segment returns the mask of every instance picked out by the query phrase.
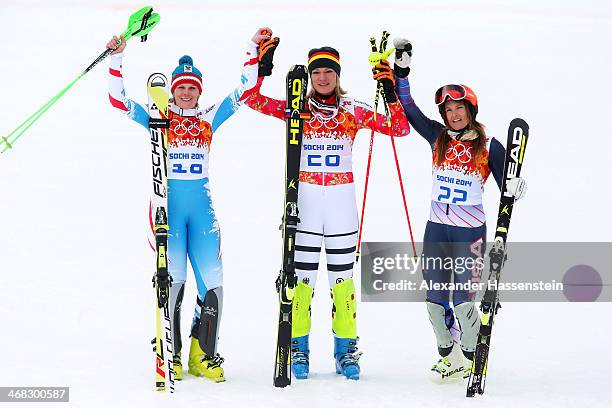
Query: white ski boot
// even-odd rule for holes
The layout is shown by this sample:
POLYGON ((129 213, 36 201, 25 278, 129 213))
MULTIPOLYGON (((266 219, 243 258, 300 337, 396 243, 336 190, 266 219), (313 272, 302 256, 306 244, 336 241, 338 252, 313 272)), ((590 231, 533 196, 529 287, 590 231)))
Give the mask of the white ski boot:
POLYGON ((431 367, 431 376, 434 381, 440 383, 444 383, 463 379, 468 377, 471 367, 471 361, 465 357, 459 345, 455 343, 450 354, 444 357, 442 357, 431 367))

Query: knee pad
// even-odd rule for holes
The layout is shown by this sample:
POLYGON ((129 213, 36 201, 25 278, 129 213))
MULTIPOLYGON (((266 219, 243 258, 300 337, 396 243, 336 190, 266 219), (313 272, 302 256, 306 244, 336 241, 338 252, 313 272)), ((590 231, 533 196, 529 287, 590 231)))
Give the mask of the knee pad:
POLYGON ((174 282, 170 288, 169 306, 172 317, 171 321, 174 344, 174 353, 175 355, 180 353, 182 346, 180 326, 180 316, 181 306, 184 294, 184 282, 174 282))
POLYGON ((292 336, 293 338, 305 336, 305 335, 309 334, 311 327, 311 302, 313 294, 313 287, 302 282, 299 282, 295 289, 292 308, 292 336))
POLYGON ((196 317, 192 329, 192 337, 198 339, 199 347, 208 355, 214 355, 216 352, 219 325, 221 317, 223 298, 223 290, 221 286, 207 291, 203 303, 198 297, 197 303, 201 308, 200 319, 196 317))
POLYGON ((454 307, 455 314, 461 330, 461 348, 465 353, 474 353, 478 334, 480 327, 479 313, 473 302, 466 302, 454 307))
POLYGON ((429 301, 426 302, 429 318, 433 328, 437 343, 438 351, 441 356, 445 356, 449 354, 453 346, 452 336, 448 328, 446 320, 446 310, 444 306, 440 304, 429 301))
POLYGON ((332 286, 331 293, 333 302, 332 311, 332 325, 333 331, 336 337, 345 338, 356 338, 356 299, 354 283, 352 277, 332 286))

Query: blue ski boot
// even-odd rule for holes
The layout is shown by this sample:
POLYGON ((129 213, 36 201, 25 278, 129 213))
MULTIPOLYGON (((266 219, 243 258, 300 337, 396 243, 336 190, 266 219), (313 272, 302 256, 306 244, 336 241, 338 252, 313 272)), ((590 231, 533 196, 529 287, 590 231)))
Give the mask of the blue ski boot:
POLYGON ((335 343, 334 354, 336 369, 336 373, 344 375, 348 379, 359 380, 360 370, 359 363, 359 359, 362 353, 357 351, 356 342, 357 344, 357 338, 341 338, 335 337, 335 343))
POLYGON ((292 337, 291 346, 291 366, 293 374, 296 379, 307 379, 309 372, 309 335, 293 338, 292 337))

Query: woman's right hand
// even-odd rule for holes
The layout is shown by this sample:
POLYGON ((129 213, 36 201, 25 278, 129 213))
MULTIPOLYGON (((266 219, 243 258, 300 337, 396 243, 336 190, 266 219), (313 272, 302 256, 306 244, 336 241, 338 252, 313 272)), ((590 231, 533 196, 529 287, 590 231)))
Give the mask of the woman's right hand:
POLYGON ((274 53, 280 41, 278 37, 272 38, 272 30, 268 27, 261 27, 253 37, 252 41, 258 44, 258 49, 259 65, 258 76, 270 76, 273 68, 273 59, 274 53))
POLYGON ((410 41, 404 38, 394 38, 395 56, 395 62, 394 71, 396 76, 403 78, 407 77, 410 71, 410 65, 412 53, 412 45, 410 41))
POLYGON ((261 27, 256 31, 251 40, 255 44, 259 45, 262 41, 271 39, 272 34, 272 30, 268 27, 261 27))
POLYGON ((111 55, 115 54, 122 53, 125 48, 127 44, 127 42, 122 35, 121 37, 114 36, 113 37, 106 45, 107 50, 108 49, 112 49, 111 55))

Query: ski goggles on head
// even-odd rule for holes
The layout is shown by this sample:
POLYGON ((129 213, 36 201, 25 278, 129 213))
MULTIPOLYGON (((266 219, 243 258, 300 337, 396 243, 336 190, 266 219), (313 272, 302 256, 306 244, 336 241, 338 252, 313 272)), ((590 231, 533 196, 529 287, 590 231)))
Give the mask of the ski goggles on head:
POLYGON ((435 101, 436 105, 441 105, 449 98, 456 101, 465 99, 467 95, 467 90, 461 85, 453 84, 443 86, 436 91, 435 96, 435 101))

